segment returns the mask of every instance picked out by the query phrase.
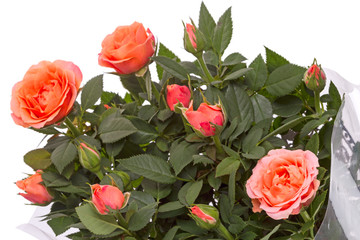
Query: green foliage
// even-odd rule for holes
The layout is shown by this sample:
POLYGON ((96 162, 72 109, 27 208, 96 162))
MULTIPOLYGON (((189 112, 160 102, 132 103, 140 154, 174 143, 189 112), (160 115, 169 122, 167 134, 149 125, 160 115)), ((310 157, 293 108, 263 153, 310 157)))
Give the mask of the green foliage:
POLYGON ((80 230, 68 237, 72 239, 167 239, 263 239, 309 239, 318 228, 325 212, 329 179, 329 166, 331 147, 330 141, 333 123, 342 100, 334 84, 330 83, 329 92, 321 97, 322 109, 317 113, 313 93, 306 89, 302 81, 305 69, 292 63, 269 48, 265 48, 266 57, 259 55, 247 65, 244 55, 237 52, 223 56, 232 39, 233 27, 231 8, 227 9, 216 23, 203 2, 200 9, 198 29, 205 38, 205 50, 199 55, 194 55, 196 61, 182 61, 163 44, 159 44, 157 54, 150 59, 156 66, 158 79, 154 79, 146 67, 141 74, 117 75, 127 92, 123 99, 116 92, 103 92, 103 75, 96 76, 84 85, 80 98, 79 111, 74 110, 66 124, 49 126, 35 131, 50 135, 45 146, 26 153, 23 161, 35 170, 42 169, 43 184, 54 198, 51 211, 45 218, 56 234, 60 234, 72 227, 80 230), (309 216, 307 220, 302 220, 299 215, 291 215, 289 219, 276 221, 267 216, 265 212, 253 213, 251 200, 248 196, 245 185, 258 161, 271 150, 280 148, 310 150, 321 159, 318 178, 321 186, 312 203, 306 209, 309 216), (178 109, 174 112, 169 110, 166 102, 167 84, 187 85, 191 91, 195 111, 202 102, 221 105, 225 120, 222 127, 217 126, 218 136, 204 137, 193 131, 178 109), (112 210, 106 215, 99 214, 92 203, 92 194, 89 184, 116 185, 123 193, 128 192, 130 196, 129 200, 121 210, 112 210), (189 216, 190 208, 197 204, 211 205, 219 210, 221 225, 214 230, 201 229, 189 216), (85 142, 99 152, 101 161, 100 172, 93 173, 83 168, 79 162, 77 148, 80 142, 85 142))

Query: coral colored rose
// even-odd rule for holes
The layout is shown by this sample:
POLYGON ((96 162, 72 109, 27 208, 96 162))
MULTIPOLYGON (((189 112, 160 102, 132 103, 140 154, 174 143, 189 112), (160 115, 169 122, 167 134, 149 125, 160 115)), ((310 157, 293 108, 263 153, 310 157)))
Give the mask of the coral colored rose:
POLYGON ((213 216, 208 215, 201 210, 198 206, 194 206, 191 208, 191 212, 194 216, 195 215, 205 222, 214 223, 216 222, 215 218, 211 217, 213 216))
POLYGON ((26 192, 27 193, 18 193, 22 196, 28 200, 36 204, 44 204, 49 203, 52 199, 52 197, 48 192, 45 186, 40 183, 44 180, 42 180, 42 175, 41 177, 42 171, 40 170, 39 169, 36 173, 25 179, 24 180, 20 180, 16 182, 17 187, 26 192))
POLYGON ((284 149, 279 149, 275 150, 271 150, 268 155, 259 160, 246 184, 247 195, 252 199, 253 207, 253 212, 260 212, 263 210, 272 218, 277 220, 288 218, 290 214, 298 214, 302 206, 306 206, 310 204, 315 195, 320 183, 316 178, 317 177, 319 164, 316 155, 309 151, 297 150, 292 151, 284 149))
POLYGON ((174 111, 174 105, 176 105, 179 101, 185 108, 189 107, 189 105, 191 97, 191 93, 188 87, 186 86, 181 86, 176 84, 172 84, 167 86, 167 98, 166 96, 167 103, 171 111, 174 111))
POLYGON ((193 109, 192 101, 190 105, 190 106, 183 114, 192 127, 196 130, 200 131, 200 133, 204 136, 211 136, 215 135, 216 131, 215 125, 222 126, 223 126, 224 122, 224 116, 221 108, 217 105, 209 105, 205 103, 201 103, 199 107, 195 112, 193 109))
POLYGON ((194 49, 198 48, 197 47, 195 32, 195 27, 192 25, 187 23, 186 26, 186 31, 189 37, 191 43, 194 49))
POLYGON ((82 74, 79 68, 71 62, 60 60, 53 61, 55 62, 41 61, 39 64, 31 66, 24 76, 23 80, 15 84, 12 90, 11 108, 12 112, 12 117, 16 124, 26 127, 42 128, 42 127, 53 124, 61 120, 69 114, 75 101, 82 79, 82 74))
POLYGON ((209 205, 202 204, 198 204, 192 207, 191 208, 191 215, 190 215, 195 221, 199 227, 209 230, 218 227, 220 223, 219 218, 219 214, 218 210, 214 207, 209 205))
POLYGON ((102 48, 98 58, 99 65, 115 69, 120 74, 128 74, 136 72, 146 65, 149 61, 149 58, 155 53, 155 38, 149 29, 146 31, 141 23, 135 22, 129 26, 119 26, 113 33, 106 36, 102 43, 102 48))
POLYGON ((315 59, 314 62, 312 66, 305 72, 304 77, 304 81, 306 86, 311 90, 319 92, 323 90, 326 84, 326 76, 324 72, 321 67, 322 66, 317 65, 317 63, 315 59))
POLYGON ((105 185, 93 184, 95 185, 91 185, 92 193, 92 202, 100 214, 107 214, 109 211, 108 207, 109 208, 114 210, 121 209, 123 206, 125 198, 121 190, 116 187, 109 185, 105 185))

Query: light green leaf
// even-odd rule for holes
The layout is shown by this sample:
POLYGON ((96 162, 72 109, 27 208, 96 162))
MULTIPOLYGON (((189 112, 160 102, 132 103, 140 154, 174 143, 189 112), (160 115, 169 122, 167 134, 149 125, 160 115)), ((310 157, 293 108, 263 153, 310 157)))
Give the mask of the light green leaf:
POLYGON ((102 74, 93 78, 86 83, 83 88, 81 95, 81 107, 83 111, 93 106, 96 102, 101 96, 103 91, 103 74, 102 74))
POLYGON ((175 176, 171 173, 169 164, 164 160, 158 157, 152 155, 146 154, 134 156, 127 159, 120 159, 119 161, 122 166, 126 168, 132 172, 154 181, 161 183, 165 183, 170 184, 175 182, 176 180, 175 176))
POLYGON ((290 93, 295 90, 297 86, 301 83, 304 74, 306 70, 305 68, 290 64, 286 64, 276 69, 270 74, 268 79, 266 83, 266 88, 268 92, 272 95, 277 96, 283 96, 290 93))
POLYGON ((95 208, 91 205, 89 204, 85 204, 81 206, 76 208, 76 212, 80 219, 87 229, 91 231, 92 233, 100 235, 106 235, 111 233, 118 228, 118 225, 115 219, 112 215, 103 215, 99 214, 95 208))
POLYGON ((42 149, 36 149, 29 152, 24 155, 24 162, 34 170, 45 169, 51 165, 51 157, 50 159, 51 154, 45 149, 41 148, 42 149))
POLYGON ((240 160, 232 157, 228 157, 224 159, 223 159, 216 168, 216 173, 215 177, 219 177, 224 175, 228 175, 232 173, 231 172, 235 171, 239 168, 240 164, 240 160))

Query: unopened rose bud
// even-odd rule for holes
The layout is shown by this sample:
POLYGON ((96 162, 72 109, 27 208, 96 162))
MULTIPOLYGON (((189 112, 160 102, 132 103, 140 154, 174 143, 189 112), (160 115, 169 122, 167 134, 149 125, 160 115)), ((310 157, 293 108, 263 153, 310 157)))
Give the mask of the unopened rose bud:
POLYGON ((174 109, 175 105, 179 103, 182 104, 183 107, 189 107, 189 105, 191 97, 191 93, 188 87, 186 86, 181 86, 176 84, 172 84, 167 86, 167 91, 166 100, 169 107, 171 111, 172 111, 176 110, 174 109))
POLYGON ((219 213, 217 209, 215 207, 203 204, 198 204, 189 209, 191 210, 191 214, 190 215, 195 221, 199 227, 209 230, 218 227, 220 223, 219 218, 219 213))
POLYGON ((318 92, 321 92, 324 88, 326 84, 326 78, 325 74, 320 65, 318 65, 316 61, 315 59, 311 67, 306 71, 304 75, 304 79, 303 79, 308 89, 318 92))
POLYGON ((98 151, 88 146, 84 143, 80 143, 80 145, 78 148, 79 159, 80 163, 82 166, 90 171, 95 173, 100 171, 100 155, 98 151))
POLYGON ((196 133, 201 136, 206 137, 213 136, 221 133, 225 120, 221 105, 217 104, 218 105, 210 105, 206 103, 201 103, 199 107, 195 112, 193 109, 193 105, 191 101, 189 109, 183 109, 183 115, 190 124, 196 133))
POLYGON ((184 46, 185 50, 195 55, 202 52, 204 49, 205 43, 204 38, 201 32, 196 28, 192 25, 187 23, 184 30, 184 46))

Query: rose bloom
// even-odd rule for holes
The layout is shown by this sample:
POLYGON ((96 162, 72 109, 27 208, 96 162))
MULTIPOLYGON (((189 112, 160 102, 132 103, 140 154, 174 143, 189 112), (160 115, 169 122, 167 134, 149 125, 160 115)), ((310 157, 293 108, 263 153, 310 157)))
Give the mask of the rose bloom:
POLYGON ((191 97, 191 93, 188 87, 186 86, 181 86, 176 84, 172 84, 167 86, 167 95, 166 97, 167 103, 171 111, 174 111, 174 105, 176 105, 179 101, 183 106, 184 107, 189 107, 189 105, 191 97))
POLYGON ((120 209, 123 207, 124 201, 125 199, 123 194, 119 188, 109 185, 105 185, 93 184, 95 185, 91 185, 92 193, 92 202, 98 211, 99 213, 104 215, 108 213, 109 212, 108 208, 115 210, 120 209))
POLYGON ((42 175, 41 177, 42 171, 40 170, 39 169, 36 173, 25 179, 24 180, 20 180, 16 182, 17 187, 26 192, 27 193, 18 193, 22 196, 33 203, 38 204, 45 204, 51 201, 52 197, 48 192, 45 186, 40 183, 44 180, 42 180, 42 175))
POLYGON ((209 105, 205 103, 201 103, 199 107, 195 112, 193 109, 192 101, 190 105, 190 106, 183 114, 192 127, 196 130, 200 131, 201 134, 206 137, 215 135, 216 131, 215 125, 222 126, 223 126, 224 122, 224 116, 221 108, 217 105, 209 105))
POLYGON ((315 196, 320 183, 316 178, 317 177, 319 164, 316 155, 309 151, 297 150, 292 151, 284 149, 270 150, 268 155, 259 160, 246 184, 247 195, 252 199, 253 209, 254 212, 260 212, 263 210, 272 218, 277 220, 282 219, 287 219, 290 214, 299 214, 301 207, 309 205, 315 196))
POLYGON ((119 26, 113 33, 106 36, 102 43, 102 48, 98 58, 99 65, 115 69, 120 74, 128 74, 136 72, 145 66, 149 62, 149 58, 155 53, 155 38, 148 28, 146 32, 142 24, 135 21, 132 25, 126 26, 119 26))
POLYGON ((55 62, 41 61, 39 64, 31 66, 24 76, 23 80, 15 84, 12 90, 11 108, 12 112, 12 117, 15 123, 24 127, 28 127, 41 128, 45 126, 53 124, 61 120, 69 114, 75 101, 82 79, 82 74, 79 68, 71 62, 60 60, 53 61, 55 62))

